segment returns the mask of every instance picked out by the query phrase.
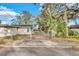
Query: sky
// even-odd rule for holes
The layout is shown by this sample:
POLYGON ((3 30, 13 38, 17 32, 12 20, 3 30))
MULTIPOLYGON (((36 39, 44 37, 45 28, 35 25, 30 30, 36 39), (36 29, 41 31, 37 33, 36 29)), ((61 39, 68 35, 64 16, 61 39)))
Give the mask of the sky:
MULTIPOLYGON (((42 8, 42 6, 41 8, 42 4, 40 6, 40 4, 35 5, 31 3, 0 3, 0 20, 2 20, 2 24, 11 24, 11 20, 12 18, 15 19, 15 16, 19 14, 22 14, 23 11, 27 11, 34 16, 38 16, 42 8)), ((70 25, 73 24, 74 25, 75 24, 74 21, 72 21, 68 24, 70 25)), ((78 24, 79 23, 78 19, 79 19, 78 17, 77 19, 78 24)))
POLYGON ((31 14, 33 15, 31 16, 38 16, 41 10, 41 5, 39 4, 35 5, 31 3, 0 3, 0 20, 2 20, 2 24, 11 24, 11 20, 10 19, 15 17, 17 14, 22 14, 23 11, 27 11, 31 14))
POLYGON ((33 16, 37 16, 39 14, 40 10, 40 5, 39 4, 35 5, 31 3, 4 3, 0 4, 0 6, 7 7, 5 8, 12 9, 12 11, 16 12, 17 13, 22 13, 24 11, 29 11, 33 16))

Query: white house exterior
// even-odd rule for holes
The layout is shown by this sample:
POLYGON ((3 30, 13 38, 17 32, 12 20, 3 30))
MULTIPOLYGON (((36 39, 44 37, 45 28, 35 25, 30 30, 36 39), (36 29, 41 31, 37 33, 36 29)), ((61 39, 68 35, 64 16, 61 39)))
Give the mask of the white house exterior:
POLYGON ((70 25, 72 26, 68 27, 74 31, 77 31, 79 34, 79 24, 75 25, 70 25))
POLYGON ((0 25, 0 37, 11 36, 20 34, 18 35, 21 35, 32 34, 32 25, 20 25, 12 26, 4 25, 0 25))
POLYGON ((22 34, 20 35, 25 34, 32 34, 32 25, 21 25, 17 26, 19 27, 17 32, 19 32, 16 34, 22 34))

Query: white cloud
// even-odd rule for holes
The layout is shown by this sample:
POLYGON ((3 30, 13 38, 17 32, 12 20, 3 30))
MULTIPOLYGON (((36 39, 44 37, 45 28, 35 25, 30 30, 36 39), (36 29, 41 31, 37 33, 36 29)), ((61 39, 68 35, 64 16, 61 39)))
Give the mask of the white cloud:
POLYGON ((40 12, 42 9, 42 7, 40 7, 39 10, 40 12))
POLYGON ((0 11, 10 11, 13 10, 6 7, 0 6, 0 11))
POLYGON ((13 10, 3 6, 0 6, 0 20, 5 20, 11 18, 13 18, 17 15, 19 15, 19 13, 17 13, 13 11, 11 11, 13 10))
POLYGON ((0 15, 13 16, 11 17, 18 15, 18 13, 11 11, 0 11, 0 15))
POLYGON ((43 6, 44 4, 45 3, 40 3, 40 6, 43 6))
POLYGON ((43 10, 42 9, 42 5, 43 7, 44 3, 40 3, 40 6, 39 11, 43 10))

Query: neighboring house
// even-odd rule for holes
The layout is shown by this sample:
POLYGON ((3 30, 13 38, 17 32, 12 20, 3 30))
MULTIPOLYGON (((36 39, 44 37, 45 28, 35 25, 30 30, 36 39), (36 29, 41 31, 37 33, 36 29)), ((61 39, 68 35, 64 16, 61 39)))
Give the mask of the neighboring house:
POLYGON ((71 25, 69 28, 75 31, 79 32, 79 24, 75 25, 71 25))
POLYGON ((70 28, 73 29, 79 29, 79 24, 75 25, 71 25, 70 28))
POLYGON ((0 25, 0 37, 11 36, 19 34, 20 35, 32 34, 32 25, 16 25, 12 26, 8 25, 0 25))

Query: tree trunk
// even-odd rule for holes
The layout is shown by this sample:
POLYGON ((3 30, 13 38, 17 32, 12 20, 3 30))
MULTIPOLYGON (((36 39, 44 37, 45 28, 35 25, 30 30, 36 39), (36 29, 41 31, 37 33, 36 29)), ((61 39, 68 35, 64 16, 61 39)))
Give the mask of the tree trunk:
POLYGON ((65 27, 65 36, 68 37, 68 25, 67 27, 68 23, 67 12, 67 8, 65 3, 64 15, 65 27))

